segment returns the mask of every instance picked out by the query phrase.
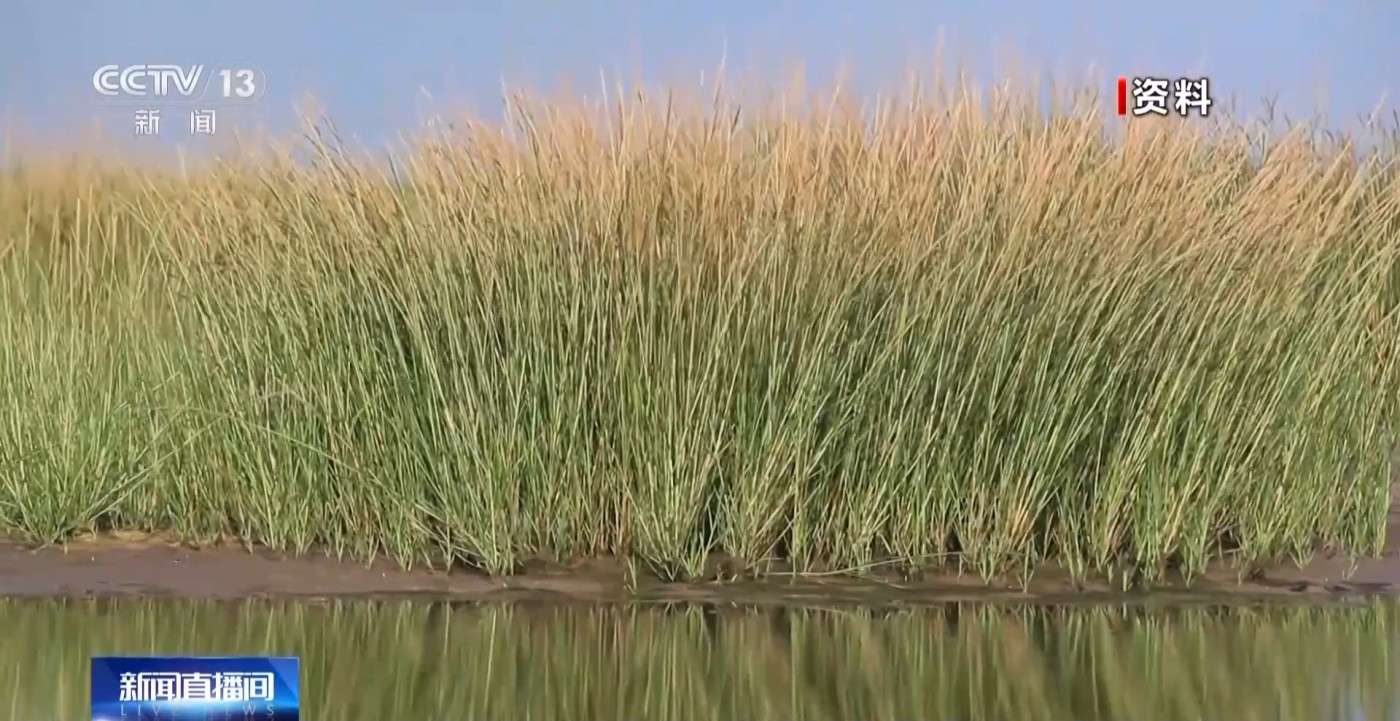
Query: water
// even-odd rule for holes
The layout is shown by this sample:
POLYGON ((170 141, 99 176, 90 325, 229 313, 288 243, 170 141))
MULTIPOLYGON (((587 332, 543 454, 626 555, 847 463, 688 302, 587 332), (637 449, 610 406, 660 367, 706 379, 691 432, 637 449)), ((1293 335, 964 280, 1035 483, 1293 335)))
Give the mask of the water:
POLYGON ((887 612, 864 610, 756 610, 694 606, 453 605, 408 602, 304 604, 290 602, 96 601, 0 601, 0 717, 15 719, 87 719, 88 661, 91 654, 284 654, 301 656, 303 718, 314 720, 546 719, 784 719, 1095 720, 1400 719, 1395 653, 1400 642, 1400 605, 1387 601, 1355 606, 1205 607, 1150 609, 1127 607, 1032 608, 963 605, 887 612))

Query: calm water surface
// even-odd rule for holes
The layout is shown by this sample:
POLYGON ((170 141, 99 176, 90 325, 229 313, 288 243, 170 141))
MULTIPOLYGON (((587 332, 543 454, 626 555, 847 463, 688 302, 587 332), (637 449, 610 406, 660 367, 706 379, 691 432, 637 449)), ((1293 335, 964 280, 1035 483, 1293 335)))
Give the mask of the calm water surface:
POLYGON ((876 720, 1005 721, 1064 719, 1275 721, 1400 719, 1396 655, 1400 645, 1400 607, 1390 602, 1341 607, 1058 608, 954 606, 896 611, 643 607, 453 605, 422 603, 177 602, 132 601, 0 601, 0 687, 0 716, 11 719, 87 719, 88 661, 93 654, 291 654, 301 656, 303 719, 359 721, 570 719, 876 720))

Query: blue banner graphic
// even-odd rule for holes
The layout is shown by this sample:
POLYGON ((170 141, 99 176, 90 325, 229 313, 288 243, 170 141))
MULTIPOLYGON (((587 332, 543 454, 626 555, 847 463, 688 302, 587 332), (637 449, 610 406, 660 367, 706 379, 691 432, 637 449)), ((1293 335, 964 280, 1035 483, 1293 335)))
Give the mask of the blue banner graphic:
POLYGON ((299 721, 299 665, 296 657, 111 657, 92 657, 91 668, 92 721, 257 721, 299 721))

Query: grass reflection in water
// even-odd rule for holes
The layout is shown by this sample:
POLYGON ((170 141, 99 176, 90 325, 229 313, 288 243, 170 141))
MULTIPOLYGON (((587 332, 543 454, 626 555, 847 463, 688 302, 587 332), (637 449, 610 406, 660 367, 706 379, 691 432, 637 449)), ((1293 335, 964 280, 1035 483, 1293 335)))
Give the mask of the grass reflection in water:
POLYGON ((698 607, 483 606, 418 603, 123 601, 0 601, 0 626, 8 631, 0 652, 0 679, 6 679, 0 713, 11 719, 86 719, 88 659, 92 654, 287 654, 301 656, 303 717, 316 720, 413 719, 917 719, 998 720, 1095 719, 1383 719, 1396 717, 1394 653, 1400 607, 1387 603, 1344 607, 1180 608, 1171 610, 1112 607, 1059 608, 954 606, 886 612, 867 610, 753 610, 698 607))

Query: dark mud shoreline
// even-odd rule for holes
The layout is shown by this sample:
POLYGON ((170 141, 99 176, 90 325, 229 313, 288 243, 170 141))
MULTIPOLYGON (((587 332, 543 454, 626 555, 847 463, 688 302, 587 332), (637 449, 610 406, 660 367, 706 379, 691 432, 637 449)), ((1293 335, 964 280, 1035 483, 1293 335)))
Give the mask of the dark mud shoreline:
POLYGON ((1318 555, 1304 567, 1280 566, 1241 577, 1240 570, 1219 562, 1188 586, 1173 578, 1150 590, 1125 590, 1106 581, 1072 582, 1063 568, 1040 568, 1027 587, 1016 581, 986 582, 969 575, 927 573, 922 579, 838 576, 770 577, 760 580, 672 583, 631 575, 623 562, 596 559, 569 566, 533 562, 519 575, 494 578, 472 570, 405 570, 384 559, 371 564, 319 555, 288 557, 268 551, 229 546, 195 549, 154 538, 125 534, 69 542, 65 547, 28 548, 14 543, 0 543, 0 597, 36 597, 299 598, 308 600, 342 598, 415 598, 477 602, 501 601, 588 602, 686 602, 715 604, 825 606, 895 606, 977 601, 1046 604, 1083 603, 1244 603, 1267 600, 1318 603, 1352 602, 1368 596, 1400 594, 1400 505, 1392 504, 1384 553, 1378 558, 1360 559, 1349 575, 1346 558, 1318 555))
POLYGON ((405 570, 385 558, 369 564, 317 554, 294 557, 230 544, 197 549, 151 536, 123 533, 71 541, 64 546, 36 548, 0 541, 0 597, 112 598, 131 597, 232 599, 237 598, 413 598, 470 602, 512 601, 575 602, 682 602, 714 604, 824 606, 855 604, 865 606, 916 605, 974 601, 1045 604, 1086 603, 1247 603, 1253 601, 1347 602, 1378 595, 1400 595, 1400 482, 1392 485, 1385 547, 1380 557, 1358 559, 1353 568, 1346 558, 1319 553, 1304 566, 1281 565, 1248 573, 1219 561, 1188 585, 1173 577, 1151 589, 1126 590, 1106 580, 1074 582, 1062 567, 1038 568, 1028 585, 1012 580, 987 582, 971 575, 928 573, 915 580, 895 574, 879 577, 773 575, 757 580, 668 583, 632 572, 617 559, 588 560, 571 565, 532 562, 518 575, 495 578, 474 570, 405 570))

